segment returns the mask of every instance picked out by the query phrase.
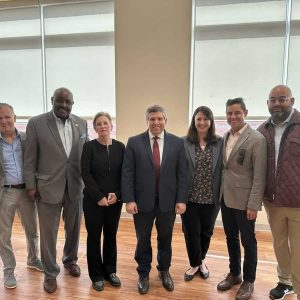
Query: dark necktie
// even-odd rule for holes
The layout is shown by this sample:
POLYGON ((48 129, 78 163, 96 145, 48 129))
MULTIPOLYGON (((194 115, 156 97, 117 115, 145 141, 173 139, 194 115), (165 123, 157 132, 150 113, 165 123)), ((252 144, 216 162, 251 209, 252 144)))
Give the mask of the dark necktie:
POLYGON ((155 191, 158 196, 159 188, 159 184, 160 166, 160 157, 159 146, 157 140, 160 138, 156 136, 154 137, 153 138, 154 142, 153 143, 153 158, 155 173, 155 191))

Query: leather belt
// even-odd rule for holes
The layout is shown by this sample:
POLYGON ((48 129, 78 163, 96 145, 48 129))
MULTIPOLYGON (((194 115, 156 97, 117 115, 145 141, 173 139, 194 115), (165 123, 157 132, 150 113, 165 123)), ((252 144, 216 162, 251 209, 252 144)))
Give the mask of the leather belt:
POLYGON ((21 184, 13 185, 4 185, 4 187, 10 188, 21 189, 25 189, 26 187, 25 183, 21 184))

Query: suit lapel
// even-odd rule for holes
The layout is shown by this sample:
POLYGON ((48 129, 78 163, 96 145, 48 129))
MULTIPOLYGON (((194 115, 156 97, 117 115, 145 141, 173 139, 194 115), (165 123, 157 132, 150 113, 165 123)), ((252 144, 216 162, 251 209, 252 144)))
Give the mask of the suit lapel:
POLYGON ((74 146, 78 144, 80 136, 79 125, 76 121, 77 120, 73 120, 73 115, 70 120, 71 120, 72 132, 72 145, 71 152, 74 147, 74 146))
POLYGON ((143 139, 143 143, 146 149, 146 153, 147 152, 150 159, 153 165, 153 156, 151 148, 149 135, 148 131, 146 131, 143 136, 142 139, 143 139))
POLYGON ((189 142, 187 142, 187 146, 189 155, 192 162, 193 167, 195 168, 195 145, 189 142))
POLYGON ((60 137, 57 127, 55 118, 52 111, 48 113, 47 118, 47 124, 49 128, 49 129, 53 136, 56 142, 59 146, 65 155, 66 155, 66 153, 60 137))
POLYGON ((224 140, 223 147, 222 152, 223 150, 223 164, 226 165, 228 161, 227 158, 226 152, 226 148, 230 132, 229 130, 224 136, 224 140))
POLYGON ((164 166, 166 161, 168 150, 169 152, 169 137, 166 131, 164 133, 164 138, 163 151, 161 164, 160 171, 164 166))
POLYGON ((213 166, 212 171, 213 173, 217 164, 220 151, 222 151, 220 142, 216 142, 218 143, 213 144, 212 148, 213 156, 213 166))
POLYGON ((238 139, 232 150, 228 159, 228 161, 232 158, 239 149, 244 142, 248 139, 250 133, 250 129, 248 124, 247 126, 238 139))

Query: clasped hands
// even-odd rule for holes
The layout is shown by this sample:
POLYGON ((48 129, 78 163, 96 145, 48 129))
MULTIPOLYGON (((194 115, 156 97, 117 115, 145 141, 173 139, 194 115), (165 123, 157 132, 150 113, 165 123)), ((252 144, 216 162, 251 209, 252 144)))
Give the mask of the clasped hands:
POLYGON ((101 206, 108 206, 113 204, 117 202, 117 195, 116 197, 115 193, 108 193, 108 196, 106 197, 104 197, 98 201, 98 205, 101 206))
MULTIPOLYGON (((138 210, 136 202, 133 201, 131 202, 126 203, 126 209, 127 213, 132 214, 137 214, 138 212, 138 210)), ((176 203, 175 209, 175 213, 178 214, 183 214, 185 212, 186 208, 186 204, 184 203, 176 203)))

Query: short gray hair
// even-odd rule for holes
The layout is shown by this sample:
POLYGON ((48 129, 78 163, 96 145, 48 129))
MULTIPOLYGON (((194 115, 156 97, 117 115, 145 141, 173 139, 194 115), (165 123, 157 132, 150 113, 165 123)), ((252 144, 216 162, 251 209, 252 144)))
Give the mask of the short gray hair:
POLYGON ((14 115, 14 110, 12 106, 10 104, 6 103, 0 103, 0 109, 3 107, 8 107, 12 112, 14 115))
POLYGON ((146 117, 146 120, 148 120, 151 113, 160 112, 163 114, 165 121, 167 118, 166 112, 165 108, 159 105, 153 105, 149 107, 148 108, 145 113, 146 117))

